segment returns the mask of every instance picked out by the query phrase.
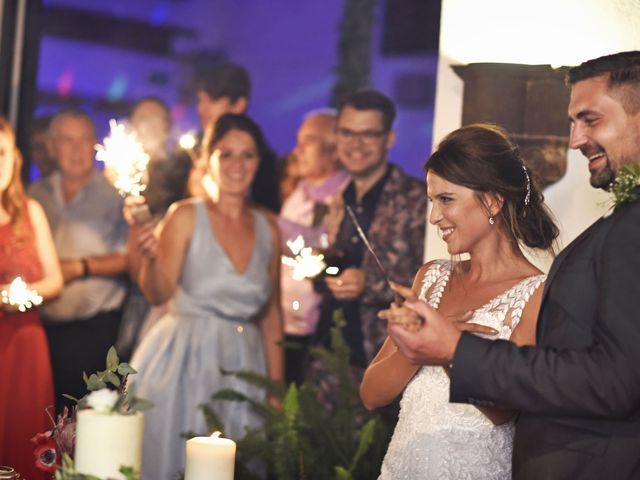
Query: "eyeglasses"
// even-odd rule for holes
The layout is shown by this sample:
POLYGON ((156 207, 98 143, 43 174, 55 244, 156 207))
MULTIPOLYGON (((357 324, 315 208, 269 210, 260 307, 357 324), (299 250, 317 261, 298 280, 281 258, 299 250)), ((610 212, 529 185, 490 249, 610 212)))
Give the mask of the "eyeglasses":
POLYGON ((372 143, 376 141, 388 133, 388 130, 372 130, 354 131, 350 129, 346 128, 337 128, 337 134, 338 140, 343 141, 361 140, 366 143, 372 143))

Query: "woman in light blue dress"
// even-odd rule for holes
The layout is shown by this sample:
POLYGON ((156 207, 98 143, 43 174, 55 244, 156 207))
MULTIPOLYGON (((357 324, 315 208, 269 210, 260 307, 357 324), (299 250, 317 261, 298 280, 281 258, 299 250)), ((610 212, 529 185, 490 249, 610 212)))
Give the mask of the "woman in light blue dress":
MULTIPOLYGON (((226 114, 219 119, 209 146, 208 174, 212 181, 206 197, 187 199, 174 204, 155 232, 150 225, 134 226, 132 243, 141 260, 138 280, 145 295, 153 305, 169 301, 169 311, 146 336, 135 353, 132 362, 139 373, 135 378, 136 395, 150 400, 156 405, 145 416, 142 480, 168 480, 176 477, 185 465, 185 439, 180 436, 187 431, 206 432, 205 418, 199 408, 215 391, 228 388, 237 390, 257 400, 264 398, 264 391, 221 372, 247 370, 281 380, 283 364, 281 348, 276 344, 282 339, 282 324, 279 306, 279 243, 275 219, 267 212, 253 208, 248 202, 247 195, 258 165, 263 142, 259 127, 245 115, 226 114)), ((242 437, 246 428, 260 425, 260 420, 245 402, 217 402, 215 407, 224 425, 223 436, 237 440, 242 437)))

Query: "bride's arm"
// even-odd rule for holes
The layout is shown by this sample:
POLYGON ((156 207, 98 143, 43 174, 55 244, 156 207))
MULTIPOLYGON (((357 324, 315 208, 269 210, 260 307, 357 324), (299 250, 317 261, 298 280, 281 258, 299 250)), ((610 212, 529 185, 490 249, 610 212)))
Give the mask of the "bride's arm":
POLYGON ((380 350, 365 372, 360 388, 360 397, 365 407, 370 410, 390 404, 404 389, 407 384, 418 370, 419 366, 411 365, 388 336, 380 350))
MULTIPOLYGON (((370 410, 390 404, 404 389, 407 384, 413 377, 420 367, 416 365, 412 365, 397 348, 389 336, 387 337, 382 347, 366 370, 360 388, 360 397, 365 407, 370 410)), ((412 289, 417 297, 423 278, 430 265, 426 264, 416 273, 412 289)))
MULTIPOLYGON (((513 331, 509 340, 519 346, 530 345, 535 345, 535 336, 538 314, 542 298, 542 294, 544 289, 544 281, 533 293, 524 308, 520 322, 513 331)), ((496 425, 505 423, 515 416, 517 412, 516 410, 488 407, 477 407, 480 411, 496 425)), ((449 370, 445 369, 449 375, 449 370)))

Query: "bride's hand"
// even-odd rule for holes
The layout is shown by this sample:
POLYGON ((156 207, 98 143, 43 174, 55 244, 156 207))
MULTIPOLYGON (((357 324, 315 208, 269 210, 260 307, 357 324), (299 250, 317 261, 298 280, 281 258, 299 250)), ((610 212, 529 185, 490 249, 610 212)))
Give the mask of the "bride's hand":
MULTIPOLYGON (((391 313, 393 310, 393 305, 391 309, 380 312, 379 316, 402 325, 407 329, 411 331, 415 331, 420 329, 424 323, 424 317, 412 309, 405 307, 401 307, 403 311, 395 314, 391 313), (407 310, 411 312, 413 316, 405 312, 407 310), (383 312, 386 316, 380 316, 383 312)), ((444 317, 448 320, 461 332, 466 331, 473 333, 492 335, 498 334, 498 331, 490 327, 476 323, 469 322, 473 315, 474 311, 467 311, 460 315, 451 315, 444 317)), ((395 292, 412 303, 424 303, 419 300, 411 289, 392 282, 392 287, 395 292)))
POLYGON ((390 304, 389 309, 383 310, 378 313, 378 317, 392 323, 403 326, 406 330, 414 332, 420 329, 424 323, 424 319, 413 310, 403 305, 403 299, 409 299, 419 301, 410 288, 391 282, 391 286, 396 294, 396 300, 390 304))
POLYGON ((398 306, 394 303, 392 303, 389 309, 380 311, 378 314, 379 318, 386 320, 391 323, 399 324, 409 331, 416 331, 420 329, 424 322, 423 318, 419 316, 416 312, 406 307, 398 306))

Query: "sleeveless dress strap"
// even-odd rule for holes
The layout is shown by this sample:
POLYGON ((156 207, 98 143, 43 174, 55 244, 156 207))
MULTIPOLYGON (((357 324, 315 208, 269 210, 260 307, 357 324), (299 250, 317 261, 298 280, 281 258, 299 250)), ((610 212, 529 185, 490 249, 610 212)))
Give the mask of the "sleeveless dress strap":
POLYGON ((451 263, 449 260, 439 259, 438 260, 434 260, 424 275, 419 298, 427 302, 432 308, 437 309, 443 294, 446 285, 450 277, 451 271, 451 263), (426 297, 430 290, 429 298, 426 297))
MULTIPOLYGON (((504 300, 508 307, 510 314, 509 316, 511 329, 515 329, 519 323, 521 319, 523 311, 527 303, 531 296, 542 283, 546 280, 546 275, 542 274, 526 278, 506 292, 505 291, 506 297, 504 300)), ((507 320, 505 317, 505 324, 507 320)))

